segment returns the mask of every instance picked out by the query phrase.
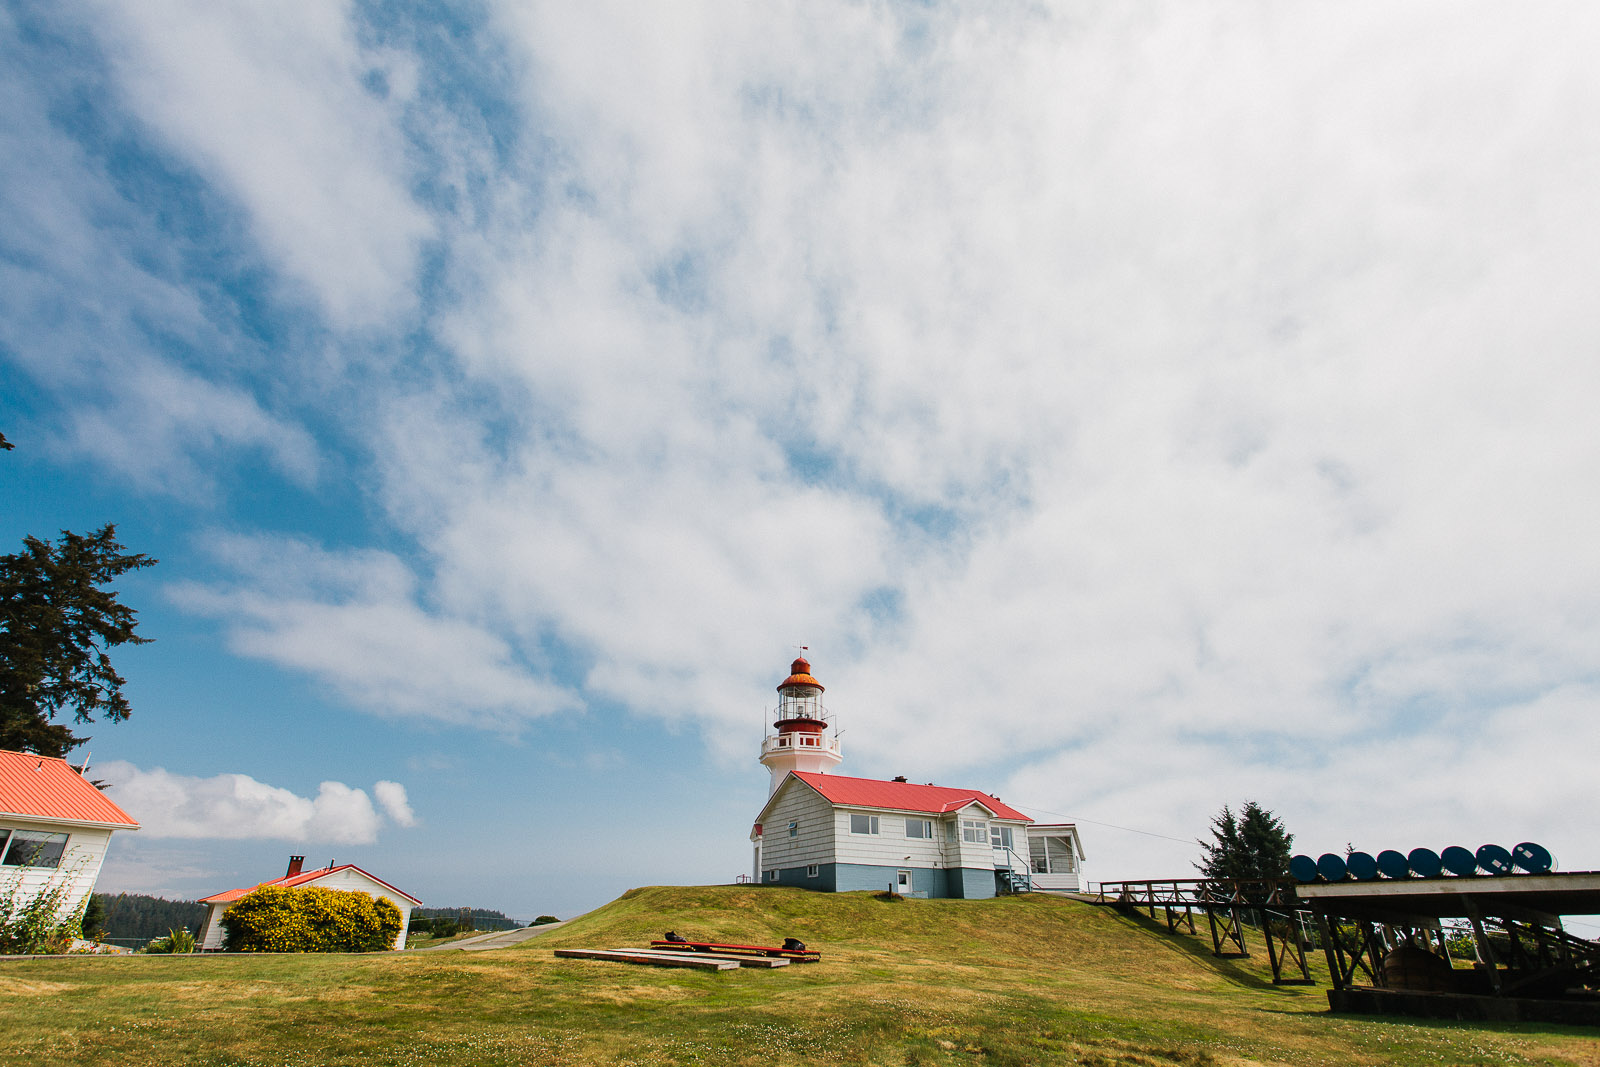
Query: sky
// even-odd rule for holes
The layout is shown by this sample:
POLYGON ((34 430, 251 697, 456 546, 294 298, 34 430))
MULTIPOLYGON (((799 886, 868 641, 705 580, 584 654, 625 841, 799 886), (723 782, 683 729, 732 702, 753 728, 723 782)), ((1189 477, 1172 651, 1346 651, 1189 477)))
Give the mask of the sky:
POLYGON ((767 796, 758 748, 777 685, 803 645, 842 731, 843 773, 984 789, 1042 821, 1079 821, 1091 881, 1190 875, 1212 815, 1253 799, 1280 815, 1305 853, 1540 841, 1568 871, 1600 868, 1594 763, 1600 751, 1600 331, 1597 8, 1590 4, 989 3, 679 0, 671 5, 295 0, 7 0, 0 7, 0 426, 0 544, 114 522, 125 546, 161 560, 116 585, 154 643, 115 652, 135 713, 78 749, 143 829, 115 837, 99 888, 191 898, 280 875, 289 854, 358 864, 429 903, 568 917, 636 885, 727 882, 750 869, 749 825, 767 796))

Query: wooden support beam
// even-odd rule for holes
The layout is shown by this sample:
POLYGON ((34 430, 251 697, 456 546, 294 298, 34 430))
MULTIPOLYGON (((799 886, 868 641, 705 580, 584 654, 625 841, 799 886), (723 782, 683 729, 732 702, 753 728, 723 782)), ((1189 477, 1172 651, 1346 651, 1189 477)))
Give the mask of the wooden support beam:
POLYGON ((555 956, 562 958, 587 959, 648 965, 718 971, 735 970, 740 964, 731 960, 709 959, 699 955, 683 955, 658 953, 648 950, 555 949, 555 956))

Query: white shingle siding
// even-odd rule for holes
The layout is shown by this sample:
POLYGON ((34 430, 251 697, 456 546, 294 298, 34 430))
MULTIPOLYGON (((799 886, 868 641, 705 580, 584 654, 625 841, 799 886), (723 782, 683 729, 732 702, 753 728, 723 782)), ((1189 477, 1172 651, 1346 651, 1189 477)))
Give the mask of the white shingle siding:
POLYGON ((812 788, 791 777, 782 785, 762 825, 762 866, 763 872, 832 862, 835 828, 831 805, 812 788), (796 825, 796 836, 790 837, 789 825, 793 821, 796 825))
POLYGON ((7 830, 26 830, 47 833, 66 833, 68 837, 65 850, 56 868, 0 866, 0 901, 9 895, 15 905, 20 905, 52 885, 70 884, 60 911, 64 919, 80 906, 93 890, 113 832, 109 829, 81 827, 55 822, 0 815, 0 826, 7 830))

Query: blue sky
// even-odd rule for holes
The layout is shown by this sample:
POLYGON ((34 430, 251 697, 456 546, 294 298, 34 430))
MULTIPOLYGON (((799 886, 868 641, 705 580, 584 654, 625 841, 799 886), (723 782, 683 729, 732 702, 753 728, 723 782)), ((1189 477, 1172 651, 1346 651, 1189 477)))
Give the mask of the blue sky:
POLYGON ((116 522, 125 544, 162 562, 120 584, 155 644, 120 651, 135 717, 92 730, 93 763, 145 828, 117 839, 101 887, 193 896, 276 875, 290 852, 359 863, 431 903, 570 915, 638 884, 727 881, 748 868, 747 826, 767 794, 757 755, 764 708, 802 643, 846 732, 843 772, 984 788, 1041 817, 1083 819, 1092 879, 1184 875, 1212 812, 1251 797, 1282 814, 1306 851, 1542 841, 1568 870, 1600 865, 1593 811, 1600 653, 1600 364, 1592 305, 1600 254, 1591 6, 1221 4, 674 4, 19 2, 0 9, 0 427, 18 448, 0 460, 3 539, 116 522))

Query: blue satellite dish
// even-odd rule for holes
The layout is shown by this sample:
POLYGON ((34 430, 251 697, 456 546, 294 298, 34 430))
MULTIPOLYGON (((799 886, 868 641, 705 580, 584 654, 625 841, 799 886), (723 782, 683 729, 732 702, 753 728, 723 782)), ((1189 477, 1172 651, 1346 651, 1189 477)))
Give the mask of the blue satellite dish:
POLYGON ((1289 868, 1291 876, 1301 883, 1313 883, 1318 877, 1318 866, 1316 861, 1307 855, 1296 855, 1291 859, 1289 868))
POLYGON ((1444 869, 1455 876, 1466 877, 1475 874, 1477 870, 1477 859, 1472 851, 1460 846, 1449 846, 1442 851, 1440 857, 1444 869))
POLYGON ((1550 853, 1541 845, 1531 842, 1523 842, 1515 846, 1510 852, 1514 865, 1527 873, 1538 874, 1549 872, 1553 866, 1553 859, 1550 853))
POLYGON ((1317 861, 1317 868, 1320 874, 1329 882, 1338 882, 1345 879, 1347 871, 1346 862, 1339 856, 1331 853, 1322 855, 1317 861))
POLYGON ((1375 859, 1379 870, 1386 877, 1392 879, 1400 879, 1408 877, 1410 872, 1406 857, 1402 854, 1394 850, 1382 850, 1375 859))
POLYGON ((1442 871, 1440 857, 1430 849, 1420 847, 1412 850, 1408 855, 1407 862, 1409 869, 1420 877, 1429 879, 1440 878, 1442 871))
POLYGON ((1346 864, 1349 874, 1359 881, 1365 882, 1375 880, 1378 876, 1378 866, 1376 860, 1371 855, 1364 852, 1357 851, 1349 854, 1346 858, 1346 864))
POLYGON ((1512 858, 1509 852, 1501 846, 1493 844, 1485 844, 1478 849, 1476 855, 1478 866, 1493 875, 1505 875, 1513 872, 1513 865, 1512 858))

